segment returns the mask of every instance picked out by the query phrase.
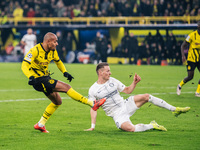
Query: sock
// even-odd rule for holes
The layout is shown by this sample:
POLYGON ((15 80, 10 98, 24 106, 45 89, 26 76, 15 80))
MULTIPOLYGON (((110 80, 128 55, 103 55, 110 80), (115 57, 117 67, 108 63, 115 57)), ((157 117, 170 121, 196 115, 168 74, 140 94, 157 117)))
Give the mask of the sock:
POLYGON ((135 126, 135 131, 133 132, 140 132, 148 130, 153 129, 153 125, 149 124, 138 124, 136 125, 135 126))
POLYGON ((40 127, 45 125, 45 124, 50 117, 56 110, 60 105, 55 105, 55 104, 51 102, 47 107, 45 110, 45 113, 44 111, 43 115, 40 120, 38 124, 40 127))
POLYGON ((183 80, 182 80, 179 84, 181 88, 185 83, 183 80))
POLYGON ((93 101, 86 98, 77 92, 72 88, 70 88, 67 92, 68 96, 72 97, 71 98, 80 102, 88 105, 92 107, 93 105, 93 101))
POLYGON ((200 93, 200 84, 198 84, 197 88, 196 93, 200 93))
POLYGON ((151 95, 149 97, 149 102, 157 106, 165 108, 171 111, 175 111, 176 107, 173 106, 169 104, 163 100, 159 98, 155 97, 151 95))

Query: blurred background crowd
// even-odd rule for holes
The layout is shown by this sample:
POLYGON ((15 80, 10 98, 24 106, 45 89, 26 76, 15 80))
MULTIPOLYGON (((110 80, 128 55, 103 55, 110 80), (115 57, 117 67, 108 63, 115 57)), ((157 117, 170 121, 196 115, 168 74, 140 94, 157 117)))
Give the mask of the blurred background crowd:
POLYGON ((195 16, 200 15, 200 0, 5 0, 0 2, 0 11, 1 17, 7 16, 8 17, 67 17, 71 18, 78 17, 92 17, 113 16, 186 16, 190 15, 191 16, 195 16))
MULTIPOLYGON (((0 23, 2 25, 10 24, 13 22, 8 22, 6 18, 11 17, 15 18, 26 17, 67 17, 71 18, 80 17, 116 17, 125 16, 125 17, 138 16, 200 16, 200 0, 126 0, 5 0, 0 2, 0 17, 4 18, 0 23)), ((124 31, 124 36, 120 39, 120 43, 113 49, 112 43, 108 34, 103 34, 105 32, 97 31, 93 37, 83 43, 77 40, 72 31, 64 31, 58 30, 54 31, 58 37, 59 44, 57 48, 59 54, 62 60, 67 63, 78 62, 82 62, 81 56, 90 56, 86 63, 95 63, 101 61, 107 61, 107 57, 124 57, 128 59, 128 63, 133 64, 137 64, 139 59, 140 60, 147 64, 160 64, 162 60, 168 60, 169 63, 177 65, 181 65, 182 64, 181 60, 180 47, 183 41, 181 40, 177 40, 173 32, 170 32, 168 36, 163 37, 158 29, 154 35, 150 32, 142 40, 138 40, 138 37, 134 35, 134 32, 124 31), (72 51, 73 40, 77 44, 76 49, 72 51)), ((0 62, 11 61, 21 61, 25 53, 25 48, 26 42, 22 40, 24 35, 28 33, 25 29, 18 35, 13 30, 11 31, 17 41, 17 43, 12 42, 6 43, 8 36, 7 30, 2 30, 0 44, 0 62), (17 56, 15 60, 12 56, 17 56)), ((41 31, 32 29, 31 35, 35 35, 34 43, 42 42, 41 35, 41 31)), ((32 25, 32 21, 26 23, 26 25, 32 25)), ((169 22, 175 24, 185 22, 169 22)), ((190 23, 197 23, 195 21, 190 23)), ((187 54, 187 49, 185 53, 187 54)))

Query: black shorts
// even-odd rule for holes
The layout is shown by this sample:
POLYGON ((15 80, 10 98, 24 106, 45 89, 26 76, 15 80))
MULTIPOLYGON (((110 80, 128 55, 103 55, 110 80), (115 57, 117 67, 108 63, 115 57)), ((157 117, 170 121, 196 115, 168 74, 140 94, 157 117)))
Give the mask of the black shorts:
POLYGON ((47 96, 51 94, 49 93, 53 93, 53 89, 54 89, 58 80, 53 79, 49 76, 45 76, 41 77, 34 79, 36 80, 36 84, 33 85, 34 89, 38 91, 42 92, 47 96))
POLYGON ((187 65, 186 68, 187 66, 187 71, 194 71, 196 67, 199 69, 200 69, 200 62, 195 62, 187 61, 187 65))

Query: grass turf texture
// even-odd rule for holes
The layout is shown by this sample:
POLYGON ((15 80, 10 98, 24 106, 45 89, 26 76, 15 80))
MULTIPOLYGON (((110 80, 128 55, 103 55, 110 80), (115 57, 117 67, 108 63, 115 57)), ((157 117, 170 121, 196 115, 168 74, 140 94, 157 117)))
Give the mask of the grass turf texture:
MULTIPOLYGON (((33 125, 39 120, 46 107, 50 102, 43 94, 35 91, 27 84, 28 80, 22 73, 20 63, 0 63, 1 72, 0 77, 0 144, 0 150, 49 149, 78 149, 82 150, 95 149, 119 149, 123 150, 132 149, 178 149, 176 150, 185 149, 199 149, 200 133, 200 117, 200 99, 194 96, 199 78, 199 74, 196 70, 194 79, 185 85, 180 96, 176 96, 176 86, 186 75, 186 68, 183 66, 145 66, 123 65, 110 65, 112 76, 120 80, 126 85, 130 85, 133 79, 128 77, 137 73, 141 76, 142 80, 137 86, 133 94, 140 94, 149 93, 165 100, 169 103, 175 106, 190 106, 191 110, 186 114, 181 114, 178 118, 174 117, 170 111, 157 107, 148 103, 141 107, 131 118, 133 124, 142 123, 148 123, 154 119, 160 124, 165 126, 169 131, 165 132, 152 130, 145 132, 136 133, 124 132, 117 129, 112 118, 106 116, 101 107, 98 111, 97 122, 95 131, 90 132, 82 131, 90 127, 90 108, 87 106, 70 99, 66 94, 61 93, 63 100, 63 104, 51 117, 47 123, 46 126, 50 133, 46 134, 40 132, 33 129, 33 125)), ((98 79, 95 70, 96 65, 71 64, 65 64, 66 68, 75 78, 70 84, 75 90, 87 97, 89 87, 98 79)), ((53 73, 52 78, 58 79, 67 83, 66 77, 65 79, 62 74, 57 68, 55 64, 50 64, 49 69, 53 73)), ((123 97, 126 98, 131 95, 122 94, 123 97)))

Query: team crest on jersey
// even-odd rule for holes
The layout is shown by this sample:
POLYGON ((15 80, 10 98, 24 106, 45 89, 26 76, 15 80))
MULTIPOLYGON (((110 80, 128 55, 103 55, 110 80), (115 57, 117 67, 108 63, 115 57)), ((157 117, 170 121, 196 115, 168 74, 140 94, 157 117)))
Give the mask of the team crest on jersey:
POLYGON ((109 86, 112 87, 115 85, 112 83, 110 83, 109 86))
POLYGON ((50 84, 54 84, 55 81, 52 79, 50 79, 49 82, 50 84))

